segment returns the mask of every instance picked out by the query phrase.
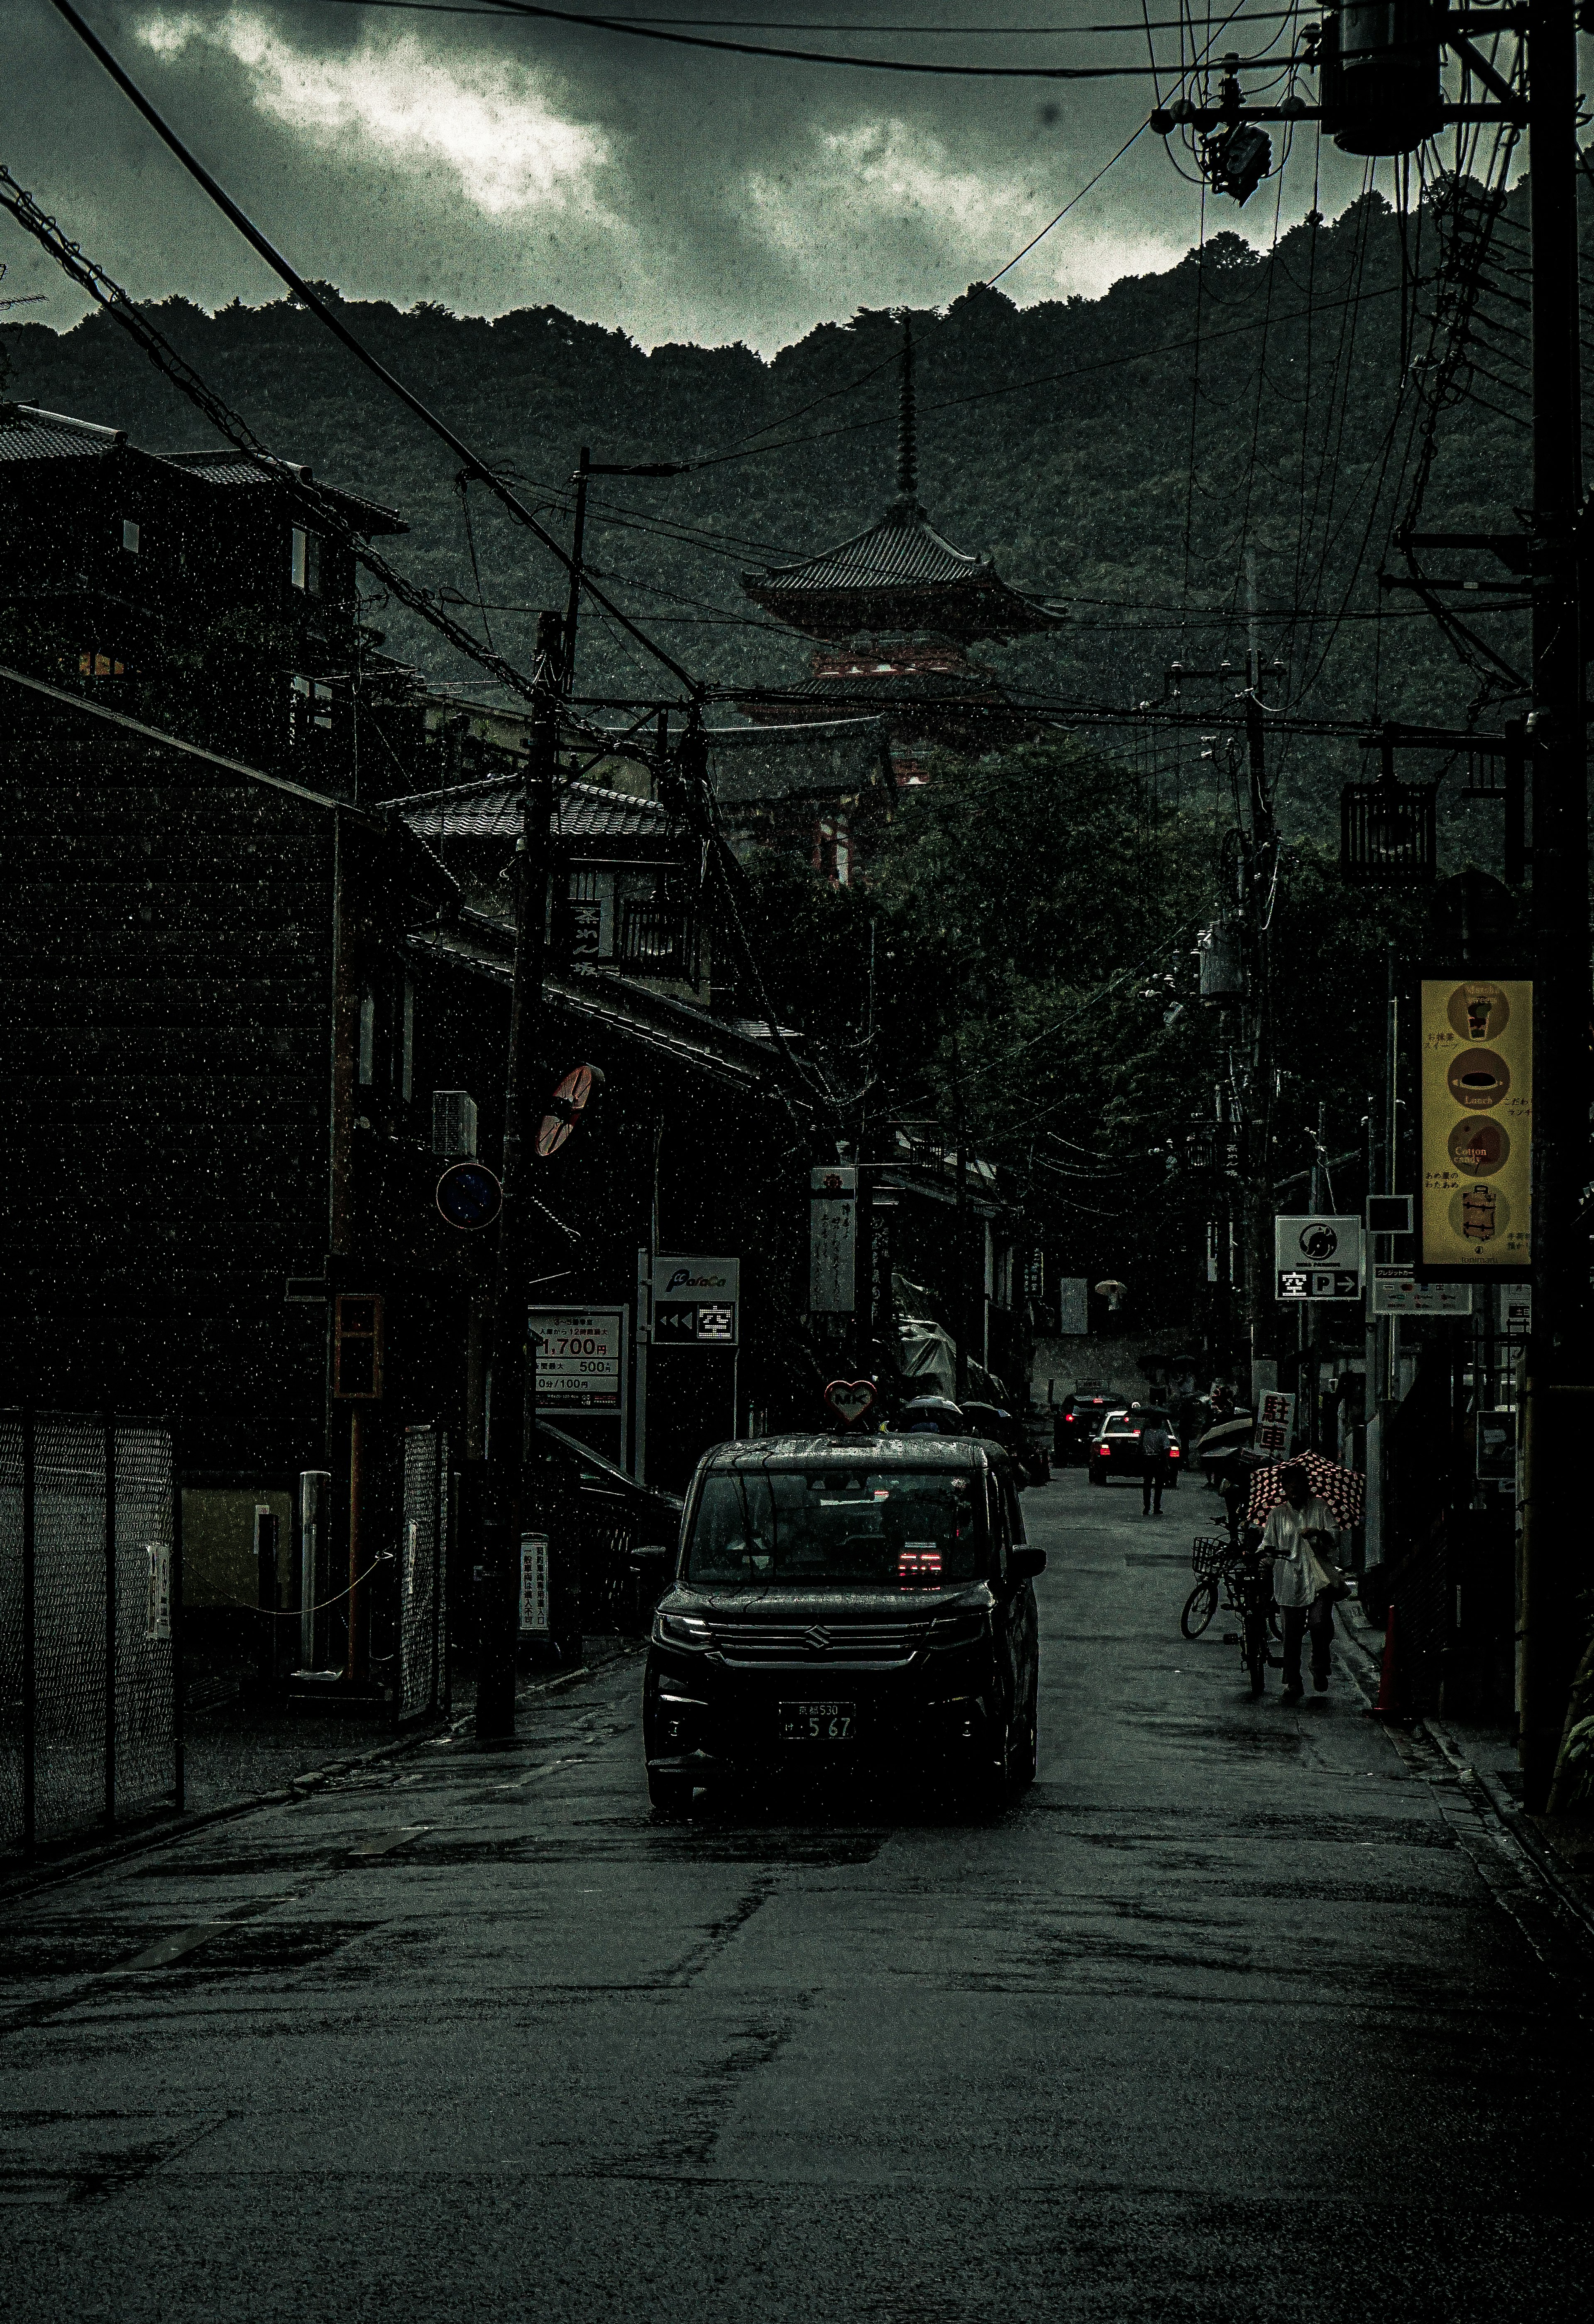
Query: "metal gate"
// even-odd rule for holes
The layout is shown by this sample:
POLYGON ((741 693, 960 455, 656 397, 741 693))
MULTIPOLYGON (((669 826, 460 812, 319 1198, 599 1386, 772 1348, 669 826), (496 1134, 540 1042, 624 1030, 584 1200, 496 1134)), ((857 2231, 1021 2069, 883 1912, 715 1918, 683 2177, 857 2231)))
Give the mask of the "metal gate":
POLYGON ((110 1821, 168 1798, 181 1804, 180 1741, 172 1621, 178 1598, 171 1441, 163 1425, 107 1417, 13 1410, 0 1413, 0 1845, 29 1847, 100 1820, 110 1821))
POLYGON ((395 1715, 399 1720, 447 1710, 450 1699, 447 1637, 447 1582, 450 1506, 447 1432, 428 1425, 410 1427, 405 1431, 403 1501, 398 1579, 398 1642, 395 1715))

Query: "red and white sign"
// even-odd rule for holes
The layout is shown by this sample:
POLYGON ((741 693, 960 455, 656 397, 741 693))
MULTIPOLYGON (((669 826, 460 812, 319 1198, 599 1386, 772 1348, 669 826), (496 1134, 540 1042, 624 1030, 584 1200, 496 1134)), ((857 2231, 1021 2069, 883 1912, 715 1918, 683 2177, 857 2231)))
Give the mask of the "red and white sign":
POLYGON ((825 1402, 846 1427, 861 1427, 865 1423, 867 1415, 877 1401, 877 1393, 874 1384, 866 1379, 846 1381, 837 1379, 828 1384, 825 1391, 825 1402))
POLYGON ((1255 1439, 1256 1450, 1277 1456, 1287 1454, 1291 1450, 1295 1397, 1292 1393, 1274 1390, 1266 1392, 1261 1397, 1255 1439))
POLYGON ((604 1084, 602 1070, 583 1064, 566 1074, 557 1085, 537 1134, 536 1152, 545 1159, 558 1150, 573 1133, 582 1115, 604 1084))

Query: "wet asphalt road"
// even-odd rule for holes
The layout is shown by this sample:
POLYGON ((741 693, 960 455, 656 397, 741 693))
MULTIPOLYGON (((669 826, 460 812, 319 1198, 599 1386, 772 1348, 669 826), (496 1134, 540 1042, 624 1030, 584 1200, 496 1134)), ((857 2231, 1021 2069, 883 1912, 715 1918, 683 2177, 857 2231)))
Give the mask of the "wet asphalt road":
POLYGON ((986 1823, 903 1797, 745 1799, 674 1828, 650 1821, 640 1776, 635 1659, 538 1703, 511 1751, 428 1746, 292 1807, 269 1809, 9 1906, 0 1946, 7 2310, 18 2319, 1580 2319, 1594 2310, 1586 1956, 1460 1785, 1424 1746, 1397 1754, 1339 1674, 1326 1700, 1250 1704, 1234 1648, 1177 1637, 1189 1537, 1212 1505, 1186 1487, 1148 1524, 1132 1490, 1088 1491, 1077 1471, 1026 1499, 1032 1538, 1042 1543, 1042 1775, 1019 1806, 986 1823))

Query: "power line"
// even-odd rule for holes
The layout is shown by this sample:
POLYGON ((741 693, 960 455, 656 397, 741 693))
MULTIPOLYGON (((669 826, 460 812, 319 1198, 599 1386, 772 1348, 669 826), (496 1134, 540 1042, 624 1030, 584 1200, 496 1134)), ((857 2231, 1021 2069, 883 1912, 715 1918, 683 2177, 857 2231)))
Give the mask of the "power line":
MULTIPOLYGON (((1187 349, 1198 343, 1193 337, 1164 341, 1156 346, 1004 383, 919 407, 920 418, 1039 387, 1054 384, 1187 349)), ((686 464, 695 472, 767 452, 776 452, 834 439, 838 436, 896 424, 894 415, 887 414, 871 419, 852 422, 745 452, 733 452, 686 464)), ((1398 281, 1372 290, 1359 290, 1341 300, 1320 302, 1315 308, 1297 309, 1272 318, 1275 327, 1348 307, 1356 307, 1402 290, 1405 287, 1398 281)), ((1265 327, 1263 318, 1201 335, 1202 346, 1265 327)))
MULTIPOLYGON (((1187 18, 1063 25, 960 25, 910 23, 855 23, 833 20, 776 21, 675 16, 604 15, 604 28, 663 26, 685 28, 777 32, 826 32, 848 34, 926 35, 964 38, 1023 37, 1050 38, 1135 33, 1158 30, 1184 31, 1187 18)), ((496 15, 507 13, 500 0, 332 0, 332 5, 387 6, 421 13, 496 15)), ((1292 6, 1246 11, 1243 22, 1290 21, 1312 11, 1300 0, 1292 6)))
POLYGON ((549 549, 567 574, 575 575, 594 602, 613 618, 690 693, 696 692, 696 682, 668 652, 638 628, 578 572, 567 552, 472 448, 374 355, 244 212, 177 134, 69 0, 51 0, 57 9, 176 157, 241 235, 323 325, 465 464, 511 514, 549 549))
MULTIPOLYGON (((1157 69, 1152 63, 1077 67, 977 65, 852 56, 730 41, 662 27, 639 20, 596 15, 539 5, 533 0, 499 0, 499 7, 484 12, 467 8, 457 13, 503 14, 578 25, 620 35, 778 61, 797 61, 822 66, 935 77, 1075 81, 1155 77, 1157 69)), ((394 5, 394 0, 359 0, 364 5, 394 5)), ((414 5, 414 0, 398 0, 398 5, 414 5)), ((438 7, 438 13, 456 13, 453 7, 438 7)))
POLYGON ((1127 152, 1143 133, 1147 124, 1140 123, 1114 154, 1037 235, 988 280, 987 287, 991 287, 1033 250, 1108 173, 1127 152))

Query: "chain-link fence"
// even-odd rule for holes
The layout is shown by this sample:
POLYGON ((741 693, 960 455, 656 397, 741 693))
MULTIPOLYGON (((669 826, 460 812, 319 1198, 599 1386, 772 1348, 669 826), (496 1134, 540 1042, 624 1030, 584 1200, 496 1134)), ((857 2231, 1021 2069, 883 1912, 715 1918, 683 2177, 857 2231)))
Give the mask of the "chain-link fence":
POLYGON ((447 1710, 449 1702, 447 1617, 447 1581, 450 1507, 447 1435, 444 1430, 429 1425, 410 1427, 405 1431, 403 1503, 398 1581, 398 1632, 396 1715, 399 1720, 447 1710))
POLYGON ((173 1638, 174 1498, 170 1434, 158 1424, 15 1410, 0 1414, 0 1846, 31 1846, 99 1820, 112 1821, 167 1797, 180 1800, 180 1748, 173 1638))

